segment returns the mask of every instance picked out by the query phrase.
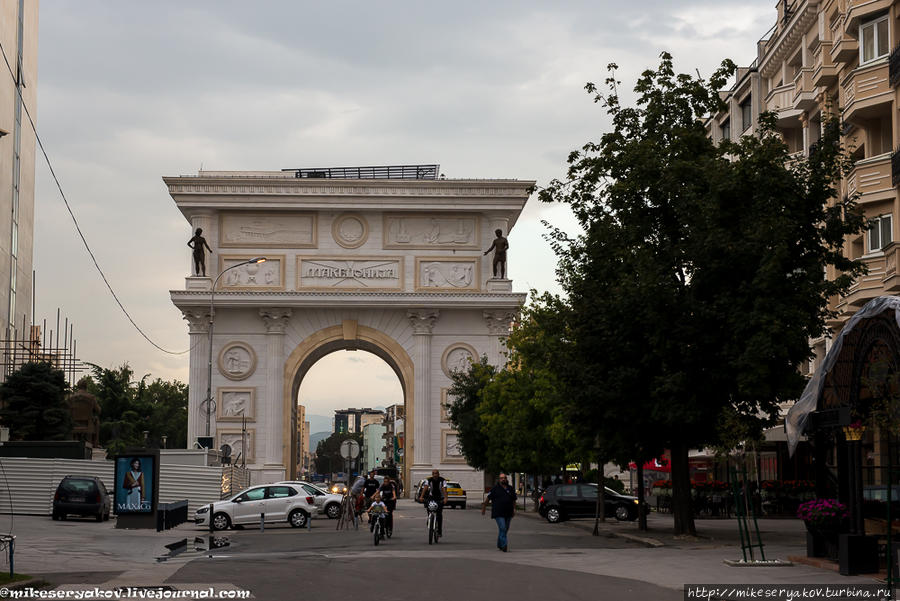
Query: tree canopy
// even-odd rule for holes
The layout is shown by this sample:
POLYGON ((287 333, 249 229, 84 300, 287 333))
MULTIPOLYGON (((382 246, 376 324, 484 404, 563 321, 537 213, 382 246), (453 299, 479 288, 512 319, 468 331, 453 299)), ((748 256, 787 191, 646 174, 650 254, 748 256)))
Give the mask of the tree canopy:
POLYGON ((12 440, 35 440, 50 441, 71 440, 73 429, 71 414, 66 397, 68 386, 63 372, 55 368, 48 362, 28 362, 7 377, 6 381, 0 384, 0 400, 2 404, 0 415, 4 424, 10 428, 10 436, 12 440))

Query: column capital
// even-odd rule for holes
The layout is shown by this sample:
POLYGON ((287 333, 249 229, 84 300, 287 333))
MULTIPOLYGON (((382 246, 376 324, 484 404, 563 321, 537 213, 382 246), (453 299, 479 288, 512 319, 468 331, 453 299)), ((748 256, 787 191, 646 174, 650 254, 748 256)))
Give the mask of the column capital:
POLYGON ((259 314, 264 322, 268 334, 283 334, 287 324, 292 314, 291 308, 264 308, 259 310, 259 314))
POLYGON ((484 310, 483 315, 484 319, 490 334, 505 337, 509 335, 511 323, 518 318, 518 312, 511 310, 484 310))
POLYGON ((434 324, 439 316, 439 310, 435 309, 412 309, 407 311, 407 316, 413 329, 415 335, 431 335, 434 324))
POLYGON ((190 334, 208 333, 209 329, 209 310, 205 308, 190 308, 188 309, 182 309, 183 319, 188 320, 190 334))

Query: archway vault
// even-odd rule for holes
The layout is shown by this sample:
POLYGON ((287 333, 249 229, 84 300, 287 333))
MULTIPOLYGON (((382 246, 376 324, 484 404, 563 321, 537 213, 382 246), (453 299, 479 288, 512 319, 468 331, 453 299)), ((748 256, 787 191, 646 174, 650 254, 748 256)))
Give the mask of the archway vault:
MULTIPOLYGON (((296 428, 294 420, 300 383, 307 372, 317 361, 326 355, 339 350, 362 350, 370 352, 384 360, 393 370, 400 380, 404 399, 404 419, 405 455, 408 459, 414 446, 414 429, 410 425, 414 423, 414 364, 406 350, 393 338, 378 330, 358 323, 354 320, 344 320, 342 324, 324 328, 305 338, 286 359, 284 365, 283 432, 282 455, 285 459, 290 478, 296 478, 296 463, 292 460, 297 454, 296 428)), ((403 462, 403 482, 409 483, 409 459, 403 462)))

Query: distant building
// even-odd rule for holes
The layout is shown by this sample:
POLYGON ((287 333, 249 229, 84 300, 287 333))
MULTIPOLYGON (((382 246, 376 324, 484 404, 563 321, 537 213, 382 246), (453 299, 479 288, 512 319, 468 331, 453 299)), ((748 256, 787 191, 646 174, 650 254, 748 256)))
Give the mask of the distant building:
POLYGON ((360 433, 367 424, 380 423, 384 420, 385 415, 384 411, 368 408, 335 410, 334 425, 334 433, 360 433))
POLYGON ((297 455, 296 459, 297 463, 297 474, 303 474, 308 471, 309 463, 309 423, 306 419, 306 410, 304 405, 298 403, 297 410, 297 455))
POLYGON ((363 461, 361 465, 361 471, 366 471, 382 467, 386 456, 384 449, 384 445, 386 429, 383 423, 369 423, 363 429, 363 461))

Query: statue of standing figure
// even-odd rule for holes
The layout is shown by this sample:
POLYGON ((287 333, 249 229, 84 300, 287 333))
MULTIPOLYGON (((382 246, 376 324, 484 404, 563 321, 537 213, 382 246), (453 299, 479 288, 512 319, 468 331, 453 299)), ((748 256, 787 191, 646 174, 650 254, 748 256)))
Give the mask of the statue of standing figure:
POLYGON ((206 276, 205 267, 205 253, 204 248, 210 252, 213 252, 202 235, 202 228, 197 228, 194 236, 188 241, 187 246, 193 249, 194 274, 199 275, 206 276))
POLYGON ((494 250, 493 263, 493 278, 506 279, 506 270, 507 252, 509 245, 507 238, 504 237, 502 230, 498 229, 495 232, 496 237, 493 241, 491 247, 483 253, 486 255, 492 250, 494 250))

